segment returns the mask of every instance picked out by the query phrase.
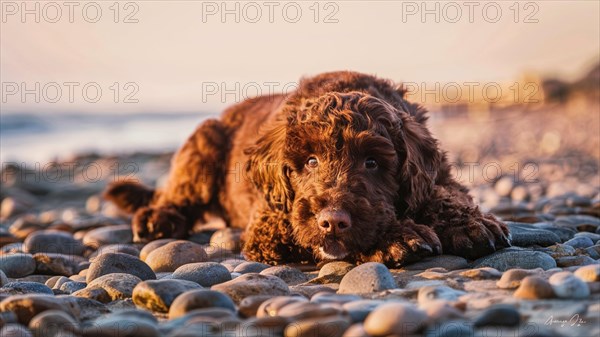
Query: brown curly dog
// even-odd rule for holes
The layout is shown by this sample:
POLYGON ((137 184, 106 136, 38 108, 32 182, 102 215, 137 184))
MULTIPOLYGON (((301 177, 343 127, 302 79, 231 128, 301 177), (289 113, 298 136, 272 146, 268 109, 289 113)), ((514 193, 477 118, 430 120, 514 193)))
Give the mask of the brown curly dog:
POLYGON ((165 237, 186 238, 196 221, 202 221, 207 213, 218 214, 231 226, 245 229, 243 237, 243 252, 248 259, 273 264, 308 261, 344 260, 360 263, 372 261, 398 266, 425 256, 443 253, 458 255, 473 259, 510 245, 508 228, 492 216, 480 212, 465 188, 452 178, 445 154, 426 127, 426 110, 403 99, 405 90, 389 81, 354 72, 333 72, 302 80, 296 92, 285 95, 265 96, 247 100, 226 110, 220 119, 211 119, 202 123, 173 158, 169 180, 165 188, 157 191, 129 182, 120 182, 110 185, 105 196, 121 208, 134 214, 132 224, 136 241, 146 241, 165 237))

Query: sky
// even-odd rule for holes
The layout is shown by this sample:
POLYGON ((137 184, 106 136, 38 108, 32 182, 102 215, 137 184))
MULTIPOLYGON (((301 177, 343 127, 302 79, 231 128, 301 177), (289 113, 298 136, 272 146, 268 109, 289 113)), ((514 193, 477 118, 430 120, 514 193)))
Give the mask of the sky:
POLYGON ((335 70, 353 70, 374 74, 400 82, 430 83, 434 82, 511 81, 525 72, 576 78, 600 58, 600 1, 497 1, 493 2, 351 1, 259 1, 253 2, 223 1, 84 1, 62 2, 2 1, 0 40, 0 77, 2 84, 1 113, 48 112, 124 114, 158 112, 215 112, 232 103, 257 94, 292 90, 300 77, 335 70))

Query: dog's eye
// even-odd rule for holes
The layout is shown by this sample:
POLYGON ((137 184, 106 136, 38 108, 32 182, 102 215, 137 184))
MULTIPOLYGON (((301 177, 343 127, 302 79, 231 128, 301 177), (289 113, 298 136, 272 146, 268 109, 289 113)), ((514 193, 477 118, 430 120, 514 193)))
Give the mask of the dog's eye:
POLYGON ((379 166, 378 165, 377 161, 373 158, 367 158, 365 161, 365 168, 370 169, 375 169, 379 166))
POLYGON ((309 168, 316 168, 318 165, 318 161, 315 157, 311 157, 307 160, 306 165, 309 168))

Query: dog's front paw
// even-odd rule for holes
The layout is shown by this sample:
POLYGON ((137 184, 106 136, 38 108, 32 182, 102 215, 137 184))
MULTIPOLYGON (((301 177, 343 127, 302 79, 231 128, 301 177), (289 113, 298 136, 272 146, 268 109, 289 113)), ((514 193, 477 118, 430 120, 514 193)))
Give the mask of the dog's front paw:
POLYGON ((132 229, 134 242, 147 242, 158 239, 167 238, 184 239, 188 234, 188 226, 185 217, 171 207, 143 207, 136 212, 132 220, 132 229))
POLYGON ((435 232, 429 226, 415 224, 412 220, 407 220, 395 227, 395 232, 386 239, 388 243, 365 259, 368 261, 381 262, 390 267, 399 267, 414 262, 418 261, 425 257, 441 254, 442 250, 441 242, 435 232))
POLYGON ((482 215, 481 217, 472 219, 462 226, 454 227, 450 227, 445 230, 443 236, 445 242, 444 247, 448 252, 471 259, 475 259, 492 253, 497 250, 511 246, 509 230, 506 225, 491 215, 482 215))

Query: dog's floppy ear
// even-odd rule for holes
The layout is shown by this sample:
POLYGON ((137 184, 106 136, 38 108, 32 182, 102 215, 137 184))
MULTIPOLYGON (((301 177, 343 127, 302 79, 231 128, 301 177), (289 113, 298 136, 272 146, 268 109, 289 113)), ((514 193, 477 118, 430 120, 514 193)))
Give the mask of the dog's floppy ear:
POLYGON ((399 113, 399 119, 396 124, 396 130, 394 138, 395 145, 399 154, 399 179, 400 189, 399 194, 404 208, 408 211, 417 211, 423 204, 431 194, 443 160, 443 156, 438 147, 438 143, 433 137, 425 125, 426 118, 424 109, 410 104, 406 107, 410 110, 405 113, 399 113))
POLYGON ((287 123, 284 119, 273 124, 257 142, 256 145, 247 149, 246 153, 249 157, 247 169, 250 178, 254 184, 263 194, 268 204, 275 209, 279 209, 287 212, 290 210, 294 195, 289 178, 290 168, 287 164, 284 157, 284 151, 287 123))

